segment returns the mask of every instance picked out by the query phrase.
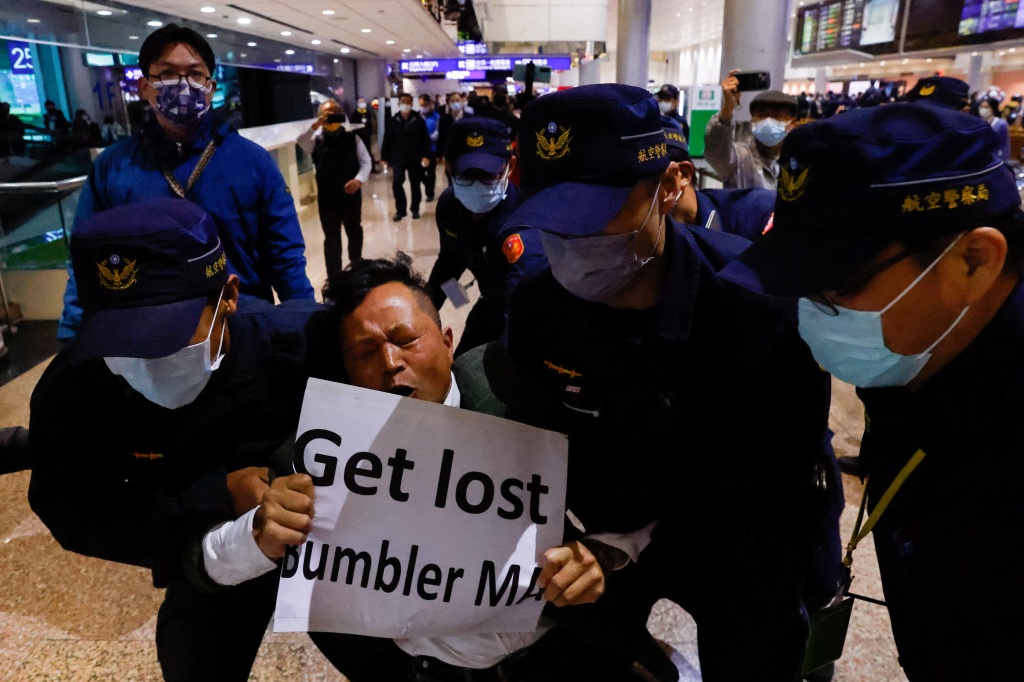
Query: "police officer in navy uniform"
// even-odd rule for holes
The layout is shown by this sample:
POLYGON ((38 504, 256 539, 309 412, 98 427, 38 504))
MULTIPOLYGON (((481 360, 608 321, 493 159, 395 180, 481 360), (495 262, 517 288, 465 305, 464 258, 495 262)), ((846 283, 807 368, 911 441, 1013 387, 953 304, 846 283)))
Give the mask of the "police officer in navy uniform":
POLYGON ((80 554, 152 569, 154 586, 168 588, 156 624, 157 652, 165 680, 246 680, 275 604, 276 575, 231 588, 202 568, 218 524, 255 511, 266 489, 272 452, 295 428, 303 389, 304 325, 317 304, 295 301, 279 307, 250 299, 239 309, 239 278, 228 274, 225 252, 212 218, 196 205, 176 198, 150 200, 102 211, 80 224, 71 239, 71 257, 85 314, 81 329, 49 365, 32 394, 29 437, 32 453, 31 506, 63 548, 80 554))
POLYGON ((741 236, 749 240, 755 240, 769 227, 775 204, 775 192, 761 188, 735 189, 698 189, 695 184, 695 171, 683 131, 673 119, 662 116, 669 157, 679 168, 682 190, 671 213, 671 217, 678 222, 741 236))
POLYGON ((684 137, 688 143, 690 133, 690 129, 685 117, 679 111, 679 100, 680 92, 678 88, 670 84, 664 84, 656 94, 661 114, 669 118, 678 123, 683 132, 684 137))
MULTIPOLYGON (((806 633, 799 596, 820 525, 823 502, 813 483, 829 405, 821 374, 788 317, 772 302, 725 284, 715 272, 742 252, 748 242, 730 234, 682 226, 667 216, 681 188, 678 170, 672 170, 656 101, 646 90, 624 85, 595 85, 547 95, 524 108, 521 124, 522 203, 507 223, 538 230, 552 269, 518 286, 510 311, 509 350, 520 372, 538 385, 524 405, 510 406, 510 416, 569 434, 568 506, 586 533, 628 533, 637 538, 636 552, 616 563, 605 593, 592 608, 612 610, 640 625, 605 634, 609 646, 630 646, 657 598, 667 597, 686 608, 697 621, 702 673, 704 680, 799 680, 806 633)), ((562 610, 559 621, 585 629, 596 621, 585 611, 562 610)))
POLYGON ((891 106, 860 110, 800 128, 785 142, 781 171, 793 179, 785 193, 780 187, 774 228, 728 270, 729 277, 778 296, 799 297, 799 329, 818 361, 838 378, 859 387, 867 422, 860 455, 868 472, 867 501, 874 514, 901 471, 909 473, 874 527, 873 536, 899 660, 909 680, 1018 680, 1024 670, 1024 547, 1024 504, 1018 487, 1024 475, 1024 353, 1024 291, 1020 286, 1024 255, 1024 222, 1014 178, 999 155, 998 141, 985 121, 939 107, 891 106))
POLYGON ((508 181, 516 162, 511 150, 512 142, 510 129, 503 122, 475 116, 455 122, 449 127, 445 155, 453 175, 453 183, 439 198, 436 215, 440 239, 440 252, 428 278, 434 305, 440 309, 447 297, 444 286, 453 286, 467 269, 473 274, 480 292, 480 298, 468 315, 465 328, 456 351, 457 356, 470 349, 499 338, 505 327, 505 286, 510 265, 503 251, 499 230, 518 199, 518 189, 508 181))

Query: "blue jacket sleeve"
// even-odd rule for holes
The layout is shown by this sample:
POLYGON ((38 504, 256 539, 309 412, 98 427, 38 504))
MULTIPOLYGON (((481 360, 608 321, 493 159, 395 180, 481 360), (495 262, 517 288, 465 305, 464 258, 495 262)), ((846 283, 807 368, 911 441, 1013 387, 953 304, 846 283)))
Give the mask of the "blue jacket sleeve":
POLYGON ((255 160, 260 166, 259 172, 262 186, 258 234, 258 251, 261 259, 266 265, 271 284, 281 301, 296 299, 314 300, 314 292, 306 273, 305 246, 293 200, 280 172, 267 152, 259 150, 255 160))
MULTIPOLYGON (((102 191, 103 175, 102 169, 106 167, 98 157, 91 170, 87 182, 81 189, 70 236, 73 238, 75 228, 103 207, 102 191)), ((72 264, 69 257, 67 266, 68 280, 64 295, 64 305, 57 332, 57 338, 62 341, 73 338, 77 333, 82 321, 83 311, 79 302, 72 264)))

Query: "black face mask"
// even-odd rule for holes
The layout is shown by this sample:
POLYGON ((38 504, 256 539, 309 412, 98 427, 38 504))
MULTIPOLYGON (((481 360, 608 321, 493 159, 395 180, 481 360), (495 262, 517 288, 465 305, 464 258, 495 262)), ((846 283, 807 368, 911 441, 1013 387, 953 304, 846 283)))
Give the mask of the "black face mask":
POLYGON ((333 114, 329 114, 326 119, 326 123, 330 124, 339 123, 344 123, 346 119, 345 115, 340 113, 333 114))

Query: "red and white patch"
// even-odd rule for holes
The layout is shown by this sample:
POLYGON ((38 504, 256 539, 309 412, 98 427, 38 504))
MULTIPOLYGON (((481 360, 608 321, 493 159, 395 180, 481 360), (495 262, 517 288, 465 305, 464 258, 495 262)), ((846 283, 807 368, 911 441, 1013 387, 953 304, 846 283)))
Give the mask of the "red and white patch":
POLYGON ((520 235, 517 233, 510 236, 503 242, 502 251, 509 263, 514 265, 523 254, 525 249, 520 235))

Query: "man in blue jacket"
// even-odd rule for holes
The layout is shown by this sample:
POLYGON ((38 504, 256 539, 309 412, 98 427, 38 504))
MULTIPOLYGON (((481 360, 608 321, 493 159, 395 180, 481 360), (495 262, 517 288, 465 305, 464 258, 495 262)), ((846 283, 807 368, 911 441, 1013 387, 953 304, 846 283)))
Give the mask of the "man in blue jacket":
MULTIPOLYGON (((197 204, 213 217, 227 255, 229 271, 240 278, 240 293, 272 301, 274 291, 280 300, 315 298, 305 270, 305 247, 292 197, 271 156, 258 145, 243 138, 229 125, 216 127, 210 111, 215 82, 212 78, 216 67, 214 54, 206 40, 193 30, 171 24, 152 33, 140 48, 139 65, 144 77, 139 81, 139 96, 153 107, 155 118, 140 134, 112 145, 97 158, 79 200, 75 220, 76 227, 98 211, 157 197, 179 197, 197 204)), ((58 338, 69 339, 76 334, 83 318, 74 275, 71 266, 58 338)))

